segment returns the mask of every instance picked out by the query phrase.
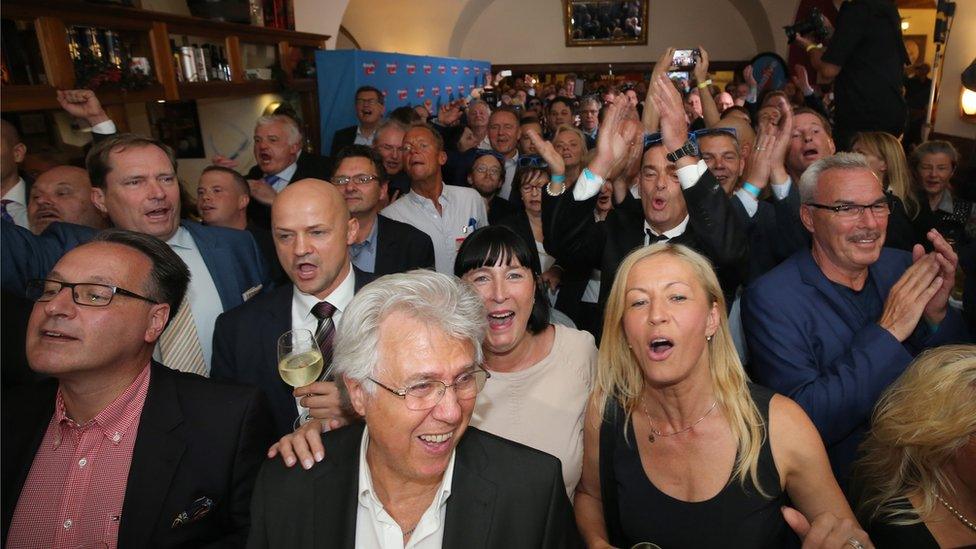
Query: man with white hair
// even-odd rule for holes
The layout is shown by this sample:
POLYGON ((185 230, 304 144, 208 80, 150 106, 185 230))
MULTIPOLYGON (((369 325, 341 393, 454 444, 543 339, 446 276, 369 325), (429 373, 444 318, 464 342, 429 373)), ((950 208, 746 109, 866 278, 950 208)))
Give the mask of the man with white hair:
POLYGON ((309 470, 288 467, 280 460, 267 460, 258 476, 253 499, 249 548, 304 547, 320 544, 338 547, 499 547, 520 548, 577 547, 580 541, 562 479, 560 462, 555 457, 468 426, 477 396, 490 376, 482 367, 481 342, 487 329, 482 301, 475 291, 449 275, 424 270, 385 276, 361 289, 346 310, 347 319, 338 326, 333 366, 346 387, 353 407, 366 421, 324 434, 325 457, 309 470))
POLYGON ((968 338, 960 314, 947 306, 957 267, 957 255, 937 230, 927 233, 935 251, 926 254, 920 244, 911 253, 882 247, 891 207, 880 182, 861 154, 842 153, 813 162, 800 179, 801 221, 812 237, 812 247, 798 252, 752 284, 743 297, 743 320, 755 380, 795 400, 801 405, 821 432, 837 478, 843 485, 879 395, 923 349, 968 338))

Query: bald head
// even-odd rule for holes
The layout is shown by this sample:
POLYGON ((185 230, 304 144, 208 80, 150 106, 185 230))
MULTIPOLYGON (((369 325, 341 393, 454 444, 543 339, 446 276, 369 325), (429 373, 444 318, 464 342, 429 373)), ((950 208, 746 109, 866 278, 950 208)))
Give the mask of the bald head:
POLYGON ((278 258, 284 270, 295 285, 302 292, 323 300, 336 289, 351 271, 348 248, 354 241, 359 222, 350 216, 343 194, 332 183, 317 179, 303 179, 290 184, 277 195, 272 206, 272 229, 278 258))
POLYGON ((52 168, 41 173, 32 186, 28 203, 28 213, 32 230, 38 235, 54 222, 65 222, 88 226, 98 229, 105 228, 108 224, 106 219, 95 207, 91 199, 92 189, 87 171, 79 167, 63 165, 52 168))
POLYGON ((755 132, 749 123, 736 115, 724 116, 717 125, 721 127, 733 128, 736 132, 736 138, 737 138, 741 156, 744 161, 748 159, 756 140, 756 136, 755 132))

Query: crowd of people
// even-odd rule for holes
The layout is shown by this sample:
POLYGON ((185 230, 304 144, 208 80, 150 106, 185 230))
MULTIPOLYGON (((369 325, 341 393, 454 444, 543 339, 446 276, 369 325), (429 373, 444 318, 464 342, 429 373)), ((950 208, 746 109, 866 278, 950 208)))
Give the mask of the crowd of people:
MULTIPOLYGON (((0 248, 3 298, 3 536, 6 547, 313 547, 629 547, 646 542, 662 547, 957 547, 976 544, 976 347, 971 344, 976 310, 976 218, 970 190, 952 181, 961 157, 949 141, 924 141, 907 152, 887 118, 873 130, 829 107, 801 69, 786 90, 767 89, 747 75, 720 91, 709 78, 707 50, 703 49, 688 83, 667 77, 674 49, 665 51, 647 80, 614 88, 568 76, 554 86, 511 76, 499 84, 499 98, 386 111, 383 92, 366 86, 355 93, 356 125, 335 132, 330 157, 304 152, 301 125, 293 111, 261 117, 254 123, 254 167, 216 156, 194 187, 180 181, 172 149, 151 137, 119 133, 92 91, 58 91, 63 110, 91 124, 94 141, 84 167, 52 166, 29 184, 17 169, 26 152, 13 124, 2 122, 3 214, 0 248), (280 337, 298 329, 312 333, 326 367, 319 379, 295 388, 279 376, 280 337), (832 138, 835 127, 851 132, 843 148, 832 138)), ((811 43, 819 71, 842 55, 811 43)))

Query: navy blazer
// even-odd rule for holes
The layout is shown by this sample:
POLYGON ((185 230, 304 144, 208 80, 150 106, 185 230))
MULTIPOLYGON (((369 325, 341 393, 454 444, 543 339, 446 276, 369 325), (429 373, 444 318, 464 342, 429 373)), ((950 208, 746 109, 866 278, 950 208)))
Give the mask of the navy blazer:
POLYGON ((435 259, 432 241, 429 235, 411 225, 394 220, 382 215, 378 215, 376 220, 377 228, 376 256, 373 274, 377 277, 388 274, 405 272, 416 269, 434 269, 435 259))
MULTIPOLYGON (((570 503, 566 495, 559 460, 550 455, 468 426, 457 446, 451 492, 447 505, 442 547, 448 548, 483 549, 564 549, 582 546, 570 503)), ((252 530, 246 546, 250 549, 280 548, 299 549, 326 548, 355 549, 359 469, 359 452, 364 425, 359 423, 323 434, 325 458, 308 471, 298 467, 286 468, 280 458, 266 461, 259 474, 252 503, 252 530)))
MULTIPOLYGON (((294 422, 298 415, 293 389, 282 380, 278 372, 277 341, 282 334, 291 329, 291 306, 294 286, 290 284, 278 287, 266 294, 259 296, 242 306, 221 314, 216 320, 213 339, 213 355, 211 367, 211 378, 249 384, 259 387, 267 397, 273 416, 276 436, 280 437, 293 431, 294 422)), ((356 291, 372 280, 372 276, 354 268, 356 291)))
MULTIPOLYGON (((216 286, 224 311, 244 303, 244 293, 256 288, 260 291, 268 289, 270 284, 261 254, 253 238, 248 232, 227 228, 207 226, 188 220, 182 220, 180 224, 190 233, 216 286)), ((4 222, 0 237, 0 272, 3 290, 24 296, 27 280, 45 277, 66 252, 94 237, 98 231, 84 226, 57 222, 52 224, 39 236, 8 222, 4 222)))
MULTIPOLYGON (((858 446, 863 439, 874 406, 882 391, 899 376, 918 353, 927 348, 969 339, 959 313, 950 307, 946 317, 934 334, 921 322, 913 335, 903 344, 876 323, 878 319, 864 317, 823 274, 808 249, 798 252, 748 287, 742 300, 742 317, 750 353, 752 374, 758 382, 797 401, 810 417, 822 436, 838 481, 844 484, 858 446)), ((882 302, 912 261, 911 253, 883 247, 880 257, 869 269, 882 302)))
MULTIPOLYGON (((146 400, 140 418, 127 481, 117 539, 119 548, 241 547, 246 539, 250 522, 249 509, 254 480, 272 441, 271 422, 265 399, 255 388, 215 382, 196 375, 175 371, 153 361, 146 400), (196 519, 174 526, 174 520, 202 497, 213 499, 213 505, 196 519)), ((2 535, 5 540, 23 486, 54 411, 58 382, 54 379, 48 379, 35 385, 19 389, 3 398, 2 455, 3 507, 2 535)))

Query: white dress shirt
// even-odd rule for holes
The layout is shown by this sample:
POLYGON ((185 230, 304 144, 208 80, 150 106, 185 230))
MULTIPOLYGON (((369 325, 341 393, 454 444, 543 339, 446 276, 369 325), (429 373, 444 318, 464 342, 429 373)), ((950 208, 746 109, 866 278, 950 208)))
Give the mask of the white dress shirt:
POLYGON ((208 375, 212 356, 212 345, 215 320, 224 310, 212 276, 191 234, 184 227, 180 226, 172 237, 166 242, 171 248, 186 264, 191 274, 191 278, 188 289, 188 299, 205 361, 208 375))
MULTIPOLYGON (((758 199, 741 187, 733 193, 739 199, 750 218, 756 215, 758 209, 758 199)), ((771 183, 771 188, 777 200, 782 200, 788 195, 792 181, 788 176, 786 181, 782 183, 771 183)))
POLYGON ((362 127, 357 125, 356 135, 355 137, 354 144, 361 145, 370 146, 370 148, 373 144, 376 133, 375 131, 371 134, 367 136, 362 131, 362 127))
POLYGON ((442 547, 446 519, 447 501, 451 494, 456 451, 452 453, 440 485, 430 505, 422 515, 407 543, 403 543, 404 531, 387 512, 376 494, 366 457, 369 443, 368 426, 364 431, 360 448, 359 463, 358 498, 355 547, 361 549, 438 549, 442 547))
POLYGON ((392 219, 412 225, 430 236, 434 247, 436 271, 447 274, 453 274, 453 266, 457 251, 464 239, 476 229, 487 225, 487 215, 484 201, 478 192, 472 188, 444 185, 438 200, 442 213, 438 213, 432 200, 412 191, 382 210, 382 215, 392 219))
POLYGON ((15 224, 29 230, 31 229, 28 217, 27 206, 27 202, 26 183, 23 178, 19 178, 18 182, 3 195, 1 199, 11 201, 6 205, 6 210, 13 220, 15 224))
POLYGON ((277 192, 281 192, 291 181, 297 170, 297 157, 296 161, 277 174, 272 174, 278 178, 272 186, 272 188, 277 192))

